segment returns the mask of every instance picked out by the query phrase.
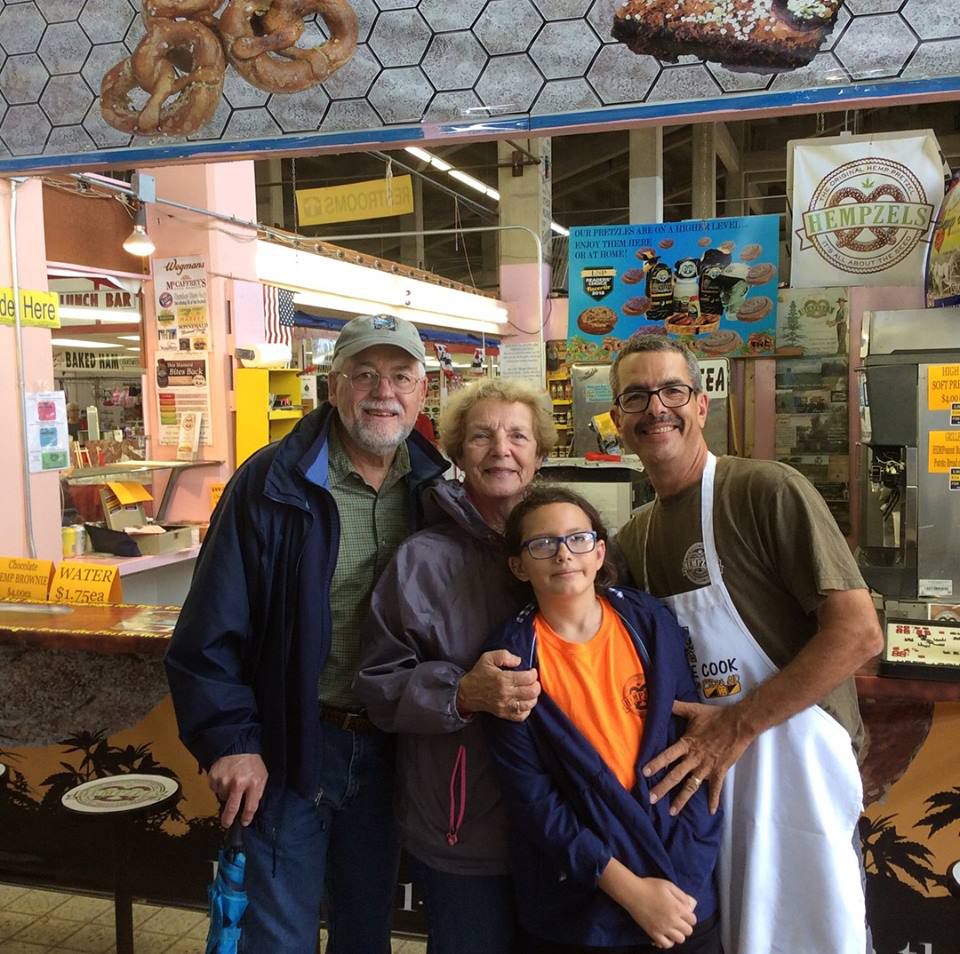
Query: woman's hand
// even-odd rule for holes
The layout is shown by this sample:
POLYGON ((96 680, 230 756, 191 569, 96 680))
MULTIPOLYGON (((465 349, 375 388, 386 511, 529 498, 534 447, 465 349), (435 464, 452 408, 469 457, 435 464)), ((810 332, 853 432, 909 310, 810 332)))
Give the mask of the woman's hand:
POLYGON ((537 672, 533 669, 518 671, 511 669, 522 663, 522 659, 506 650, 496 650, 483 653, 473 667, 461 677, 457 692, 456 705, 461 715, 482 711, 490 713, 500 718, 520 722, 525 720, 536 704, 541 690, 537 672))

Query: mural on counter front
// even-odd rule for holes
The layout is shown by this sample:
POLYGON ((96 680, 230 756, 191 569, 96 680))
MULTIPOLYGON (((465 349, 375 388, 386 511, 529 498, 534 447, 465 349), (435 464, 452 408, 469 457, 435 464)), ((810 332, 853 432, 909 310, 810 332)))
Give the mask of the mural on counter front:
POLYGON ((778 272, 779 217, 770 215, 683 222, 571 229, 569 244, 569 325, 567 355, 569 361, 610 361, 630 336, 654 334, 680 338, 699 357, 759 357, 774 353, 778 272))
POLYGON ((287 148, 362 143, 368 148, 398 140, 401 127, 410 138, 487 137, 499 125, 536 134, 579 122, 653 118, 702 114, 714 108, 788 109, 796 102, 848 102, 909 81, 949 92, 959 87, 960 25, 947 4, 921 0, 630 0, 327 0, 92 0, 74 3, 25 0, 0 5, 0 173, 43 167, 89 167, 99 161, 112 167, 146 159, 235 153, 241 142, 260 153, 287 148))

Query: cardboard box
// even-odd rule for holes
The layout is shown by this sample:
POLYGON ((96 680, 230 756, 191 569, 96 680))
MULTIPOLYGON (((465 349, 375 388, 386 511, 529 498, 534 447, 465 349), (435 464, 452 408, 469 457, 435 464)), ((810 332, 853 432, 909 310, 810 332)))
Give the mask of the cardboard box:
POLYGON ((190 547, 193 542, 195 531, 194 527, 179 525, 165 525, 163 534, 132 534, 128 536, 136 542, 142 555, 156 555, 190 547))

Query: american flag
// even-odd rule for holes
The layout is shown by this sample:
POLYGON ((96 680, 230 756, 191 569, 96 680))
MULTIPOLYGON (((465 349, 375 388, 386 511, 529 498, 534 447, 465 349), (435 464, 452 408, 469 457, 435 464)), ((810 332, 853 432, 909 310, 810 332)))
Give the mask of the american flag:
POLYGON ((292 345, 292 329, 294 325, 294 314, 293 291, 271 285, 263 284, 264 323, 265 339, 267 343, 292 345))

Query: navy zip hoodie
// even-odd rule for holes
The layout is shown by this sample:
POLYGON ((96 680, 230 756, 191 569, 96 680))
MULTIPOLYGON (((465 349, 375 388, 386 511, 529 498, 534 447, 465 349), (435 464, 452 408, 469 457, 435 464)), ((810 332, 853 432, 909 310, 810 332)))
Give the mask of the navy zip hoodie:
MULTIPOLYGON (((303 418, 289 435, 255 453, 233 475, 214 513, 165 661, 181 739, 205 771, 222 755, 261 753, 270 774, 271 787, 289 787, 310 800, 316 794, 320 766, 318 680, 330 648, 331 620, 328 596, 339 547, 340 525, 334 500, 328 489, 328 432, 337 414, 328 403, 303 418)), ((416 528, 420 513, 418 490, 444 473, 448 464, 424 438, 415 431, 408 437, 411 532, 416 528)))
MULTIPOLYGON (((696 793, 676 818, 669 815, 669 797, 650 805, 649 790, 664 773, 645 780, 640 767, 682 735, 684 721, 671 714, 673 700, 699 701, 686 657, 686 635, 669 609, 657 600, 636 590, 611 588, 603 593, 626 625, 644 667, 648 689, 648 707, 633 791, 626 790, 590 743, 545 692, 527 720, 520 723, 488 717, 485 721, 511 825, 513 873, 521 920, 526 930, 538 938, 569 944, 612 947, 653 943, 631 917, 596 885, 612 856, 638 876, 666 878, 699 901, 695 912, 700 923, 717 912, 717 899, 713 876, 721 834, 721 813, 711 817, 705 787, 696 793)), ((520 669, 536 667, 535 606, 528 606, 492 637, 487 648, 505 648, 525 660, 520 669)))

